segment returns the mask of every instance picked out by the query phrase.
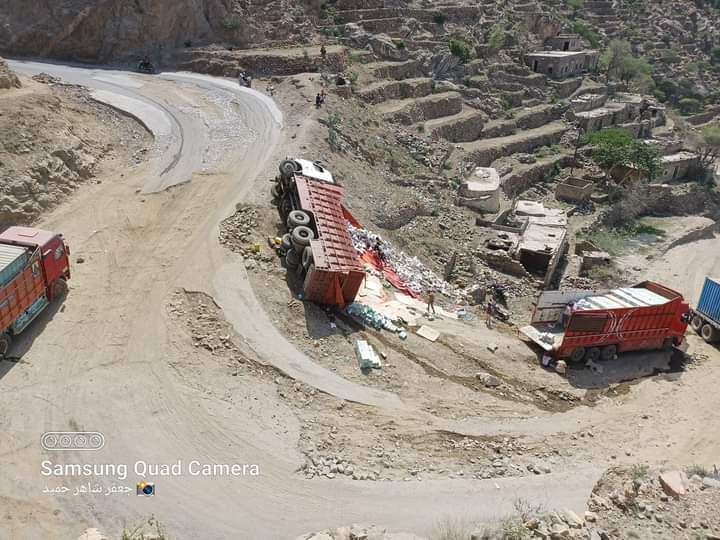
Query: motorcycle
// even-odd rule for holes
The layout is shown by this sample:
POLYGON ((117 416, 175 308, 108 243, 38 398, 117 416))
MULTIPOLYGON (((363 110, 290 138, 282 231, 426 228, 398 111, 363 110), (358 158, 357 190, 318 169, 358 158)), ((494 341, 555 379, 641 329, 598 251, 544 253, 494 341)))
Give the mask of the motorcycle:
POLYGON ((244 73, 242 73, 239 77, 239 85, 244 87, 251 88, 252 82, 252 77, 244 73))
POLYGON ((137 70, 138 72, 142 73, 151 74, 155 74, 155 68, 152 63, 148 60, 141 60, 138 65, 137 70))

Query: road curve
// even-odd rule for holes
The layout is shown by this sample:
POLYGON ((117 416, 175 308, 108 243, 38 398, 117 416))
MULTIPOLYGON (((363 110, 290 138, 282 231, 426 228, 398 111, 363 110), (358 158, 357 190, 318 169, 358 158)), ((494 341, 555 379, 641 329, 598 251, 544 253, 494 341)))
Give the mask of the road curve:
POLYGON ((87 262, 74 266, 71 290, 62 308, 43 314, 17 345, 23 361, 0 369, 0 505, 6 513, 0 523, 0 538, 76 538, 90 525, 117 536, 125 526, 153 514, 166 526, 171 537, 195 539, 285 539, 332 525, 369 521, 424 534, 439 515, 487 519, 509 511, 518 495, 535 502, 581 510, 599 471, 563 472, 531 478, 490 481, 448 480, 397 483, 302 479, 295 471, 303 459, 296 448, 300 427, 291 409, 275 397, 276 388, 229 376, 223 366, 204 363, 166 312, 167 300, 180 288, 207 292, 218 301, 228 319, 260 359, 311 385, 343 398, 388 408, 402 406, 396 396, 349 383, 314 364, 281 337, 255 298, 239 258, 218 245, 217 225, 250 191, 266 185, 261 176, 273 170, 282 139, 277 112, 267 98, 230 86, 228 81, 180 73, 150 77, 118 72, 13 62, 13 68, 25 74, 43 70, 102 93, 97 97, 131 109, 160 134, 152 160, 125 175, 84 189, 48 216, 41 225, 65 232, 74 252, 87 262), (124 464, 130 469, 127 477, 95 476, 104 490, 119 483, 134 490, 134 483, 146 476, 156 481, 156 497, 71 496, 43 493, 48 487, 79 484, 81 480, 40 475, 43 459, 58 464, 124 464), (135 462, 188 465, 193 459, 205 463, 246 463, 258 465, 259 476, 148 475, 133 469, 135 462), (100 452, 43 453, 38 442, 43 431, 102 430, 107 442, 100 452), (135 193, 142 188, 153 196, 135 193))

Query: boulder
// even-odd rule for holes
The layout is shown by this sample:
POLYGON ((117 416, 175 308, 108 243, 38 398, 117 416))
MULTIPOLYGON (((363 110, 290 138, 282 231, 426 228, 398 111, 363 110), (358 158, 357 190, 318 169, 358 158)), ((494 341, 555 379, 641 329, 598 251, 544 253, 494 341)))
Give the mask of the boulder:
POLYGON ((563 521, 569 525, 570 527, 578 529, 582 527, 584 523, 582 519, 573 511, 569 509, 564 509, 560 514, 563 521))
POLYGON ((19 78, 9 68, 5 60, 0 57, 0 89, 20 88, 21 84, 19 78))
POLYGON ((677 499, 685 494, 688 483, 688 479, 684 472, 676 470, 671 471, 667 471, 660 474, 659 481, 665 493, 669 496, 671 496, 677 499))
POLYGON ((402 49, 398 48, 390 37, 384 34, 378 34, 370 37, 368 42, 373 51, 378 57, 389 60, 399 61, 406 60, 409 55, 407 49, 402 49))
POLYGON ((497 377, 488 373, 481 372, 476 374, 476 379, 481 382, 484 386, 489 387, 496 387, 501 385, 502 381, 497 377))

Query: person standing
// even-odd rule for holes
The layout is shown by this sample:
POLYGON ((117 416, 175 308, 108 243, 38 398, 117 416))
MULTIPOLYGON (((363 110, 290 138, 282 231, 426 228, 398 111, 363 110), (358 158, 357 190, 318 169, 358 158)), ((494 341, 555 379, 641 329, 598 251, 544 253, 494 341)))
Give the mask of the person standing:
POLYGON ((435 299, 434 290, 430 289, 427 294, 427 313, 433 312, 431 313, 436 316, 435 306, 434 305, 435 299))

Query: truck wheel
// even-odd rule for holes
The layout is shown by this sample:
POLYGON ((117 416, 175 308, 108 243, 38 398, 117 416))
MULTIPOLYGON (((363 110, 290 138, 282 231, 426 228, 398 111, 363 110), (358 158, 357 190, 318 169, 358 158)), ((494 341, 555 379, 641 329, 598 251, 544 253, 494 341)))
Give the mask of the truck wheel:
POLYGON ((58 299, 63 297, 67 294, 68 290, 68 286, 66 281, 62 278, 58 278, 53 282, 51 290, 52 292, 52 300, 58 299))
POLYGON ((702 318, 698 315, 694 315, 691 321, 691 326, 696 332, 700 333, 704 322, 702 318))
POLYGON ((274 184, 271 188, 271 195, 273 199, 278 199, 280 196, 280 189, 278 184, 274 184))
POLYGON ((284 196, 280 198, 279 209, 281 217, 284 221, 292 209, 292 205, 289 199, 285 193, 284 196))
POLYGON ((308 246, 303 249, 302 255, 302 263, 303 267, 307 269, 314 261, 313 256, 312 247, 308 246))
POLYGON ((310 216, 305 212, 301 210, 294 210, 289 213, 288 217, 287 222, 288 229, 293 229, 299 226, 308 226, 310 223, 310 216))
POLYGON ((600 358, 604 361, 608 361, 613 359, 617 353, 617 345, 608 345, 603 347, 601 351, 600 358))
POLYGON ((287 233, 283 235, 282 240, 282 247, 285 251, 292 250, 293 246, 292 243, 292 239, 290 233, 287 233))
POLYGON ((292 160, 285 160, 280 163, 279 170, 283 178, 288 178, 300 170, 296 162, 292 160))
POLYGON ((601 355, 601 350, 597 347, 593 347, 586 351, 585 359, 588 361, 595 362, 599 359, 601 355))
POLYGON ((306 226, 297 226, 292 231, 292 242, 294 246, 298 253, 302 253, 304 247, 310 245, 310 241, 314 239, 315 237, 313 230, 306 226))
POLYGON ((6 333, 2 333, 4 334, 0 334, 0 360, 5 358, 10 348, 12 341, 12 339, 10 335, 6 333))
POLYGON ((300 262, 300 258, 296 251, 290 249, 286 254, 285 259, 285 263, 287 268, 292 269, 296 269, 300 262))
POLYGON ((709 343, 716 341, 718 337, 718 333, 716 329, 710 324, 705 324, 701 330, 701 335, 704 340, 709 343))
POLYGON ((586 350, 584 347, 580 346, 573 350, 570 356, 570 361, 574 363, 578 363, 582 361, 585 356, 586 352, 586 350))

